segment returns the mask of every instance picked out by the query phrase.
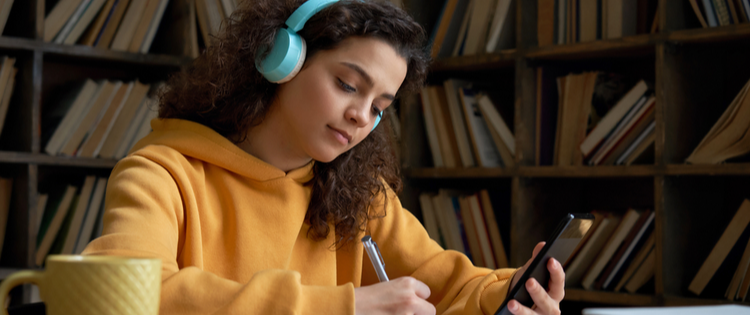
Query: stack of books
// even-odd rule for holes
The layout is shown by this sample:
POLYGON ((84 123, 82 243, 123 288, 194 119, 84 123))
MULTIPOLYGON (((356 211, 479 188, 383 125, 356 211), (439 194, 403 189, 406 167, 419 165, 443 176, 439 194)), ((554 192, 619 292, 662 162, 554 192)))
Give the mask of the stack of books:
POLYGON ((107 177, 87 176, 80 188, 73 185, 64 185, 52 188, 48 193, 42 193, 38 194, 36 209, 39 222, 35 222, 37 226, 36 254, 35 259, 36 264, 40 266, 44 263, 45 257, 50 254, 80 254, 88 243, 93 239, 101 235, 102 223, 102 215, 104 207, 104 195, 107 182, 107 177))
POLYGON ((133 52, 148 53, 163 16, 169 0, 60 0, 44 19, 44 41, 70 45, 78 43, 84 45, 133 52))
POLYGON ((595 220, 592 227, 571 256, 564 264, 566 272, 566 286, 571 287, 581 286, 588 290, 602 290, 619 292, 624 289, 631 293, 635 293, 654 276, 655 260, 655 242, 653 233, 655 214, 652 210, 642 210, 630 209, 622 216, 606 212, 594 211, 595 220))
POLYGON ((452 79, 444 82, 444 86, 428 86, 422 89, 420 94, 423 107, 426 133, 433 160, 433 166, 450 168, 463 167, 490 167, 513 166, 515 153, 515 139, 511 130, 512 126, 508 126, 489 96, 472 87, 471 83, 452 79))
POLYGON ((0 133, 2 132, 10 104, 10 102, 15 86, 15 81, 17 70, 14 66, 16 59, 8 56, 2 56, 0 59, 0 133))
POLYGON ((136 142, 151 131, 150 121, 157 116, 157 100, 147 95, 150 89, 153 93, 160 85, 151 86, 137 81, 127 82, 102 80, 98 81, 89 79, 74 88, 70 89, 57 106, 45 115, 43 125, 48 131, 55 130, 44 135, 46 141, 45 152, 50 155, 111 158, 121 159, 136 142))
POLYGON ((717 164, 725 161, 729 159, 745 155, 750 152, 750 98, 747 91, 750 90, 750 81, 748 81, 719 119, 687 159, 686 162, 692 164, 717 164))
POLYGON ((477 193, 469 194, 447 190, 440 190, 438 194, 430 193, 424 193, 420 195, 419 199, 422 210, 424 225, 431 239, 439 243, 443 248, 459 251, 465 254, 473 261, 474 265, 493 269, 509 267, 508 261, 488 191, 484 190, 477 193))
POLYGON ((13 183, 13 178, 0 178, 0 255, 2 252, 7 226, 7 222, 10 209, 12 193, 13 183))
POLYGON ((539 47, 557 44, 562 44, 593 41, 603 39, 611 39, 638 34, 655 33, 658 27, 658 15, 657 11, 658 1, 651 0, 628 1, 624 0, 538 0, 537 25, 538 41, 539 47))
POLYGON ((750 265, 750 229, 747 228, 750 223, 750 201, 745 199, 729 223, 688 287, 689 291, 697 295, 701 295, 706 287, 712 279, 716 280, 715 285, 727 285, 724 296, 731 301, 738 300, 745 301, 748 297, 748 291, 750 291, 750 273, 747 272, 750 265), (735 270, 729 281, 727 271, 735 270), (719 272, 723 276, 718 276, 719 272))
POLYGON ((750 21, 750 1, 746 0, 690 0, 691 6, 703 28, 722 26, 734 24, 746 23, 750 21))
POLYGON ((515 0, 445 0, 441 14, 431 34, 431 55, 433 59, 455 56, 463 56, 494 52, 505 49, 511 49, 515 47, 515 0))
POLYGON ((537 165, 575 166, 580 165, 630 165, 650 149, 655 141, 655 99, 644 80, 634 83, 619 75, 600 72, 586 72, 558 77, 554 70, 545 68, 537 68, 536 153, 537 165))

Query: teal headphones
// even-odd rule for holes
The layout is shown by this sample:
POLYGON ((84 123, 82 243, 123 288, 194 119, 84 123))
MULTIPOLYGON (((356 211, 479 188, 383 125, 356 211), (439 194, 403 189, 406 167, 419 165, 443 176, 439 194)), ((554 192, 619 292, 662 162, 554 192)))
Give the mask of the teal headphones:
MULTIPOLYGON (((292 13, 292 14, 286 21, 287 28, 282 28, 278 31, 274 41, 273 47, 265 59, 261 60, 256 60, 256 67, 263 76, 269 81, 273 83, 283 83, 287 82, 296 76, 304 63, 306 56, 307 47, 304 39, 296 33, 302 29, 304 25, 313 15, 336 2, 340 0, 308 0, 292 13)), ((379 123, 383 114, 381 111, 376 118, 373 131, 379 123)))

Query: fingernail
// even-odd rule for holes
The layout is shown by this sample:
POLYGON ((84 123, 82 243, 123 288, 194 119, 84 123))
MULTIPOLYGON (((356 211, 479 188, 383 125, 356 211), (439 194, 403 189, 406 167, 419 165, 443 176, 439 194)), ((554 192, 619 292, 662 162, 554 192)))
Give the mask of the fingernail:
POLYGON ((532 290, 536 288, 536 281, 532 280, 534 279, 529 279, 528 283, 527 281, 527 286, 529 290, 532 290))
POLYGON ((518 307, 517 302, 513 301, 512 301, 507 305, 509 305, 509 309, 513 312, 517 311, 518 307))
POLYGON ((562 267, 559 261, 555 260, 555 263, 558 268, 562 268, 562 267))

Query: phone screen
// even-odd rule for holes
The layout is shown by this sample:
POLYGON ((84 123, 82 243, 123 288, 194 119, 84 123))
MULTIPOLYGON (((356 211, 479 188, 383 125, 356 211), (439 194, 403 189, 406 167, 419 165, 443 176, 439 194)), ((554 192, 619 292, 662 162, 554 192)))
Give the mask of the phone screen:
POLYGON ((548 289, 550 275, 547 267, 547 263, 550 258, 555 258, 564 266, 583 238, 588 232, 594 221, 594 216, 590 214, 568 214, 558 226, 555 231, 529 267, 510 292, 504 303, 500 307, 495 314, 498 315, 508 315, 512 314, 507 308, 508 301, 515 299, 520 303, 530 308, 534 303, 526 289, 525 284, 529 277, 535 278, 545 289, 548 289))

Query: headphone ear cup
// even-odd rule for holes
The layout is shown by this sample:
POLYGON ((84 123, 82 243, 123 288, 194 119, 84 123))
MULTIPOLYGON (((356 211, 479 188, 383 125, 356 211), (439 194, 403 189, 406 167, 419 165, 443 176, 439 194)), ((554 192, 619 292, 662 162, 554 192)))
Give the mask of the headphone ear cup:
POLYGON ((275 83, 283 83, 292 79, 300 70, 305 61, 306 53, 306 44, 303 38, 297 34, 287 29, 279 29, 276 35, 273 47, 265 59, 256 61, 256 67, 261 74, 269 81, 275 83))

